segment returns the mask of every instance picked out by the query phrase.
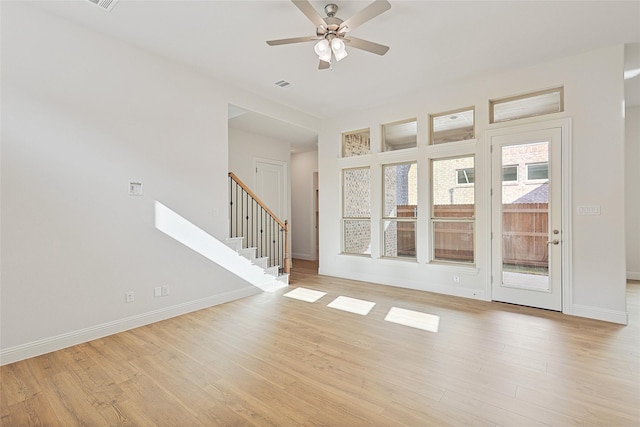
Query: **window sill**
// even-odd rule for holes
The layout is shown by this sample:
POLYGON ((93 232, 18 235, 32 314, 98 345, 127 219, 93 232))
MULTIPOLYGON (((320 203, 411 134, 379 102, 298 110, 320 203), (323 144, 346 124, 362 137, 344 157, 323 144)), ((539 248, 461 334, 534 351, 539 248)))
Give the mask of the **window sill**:
POLYGON ((406 262, 417 263, 417 258, 406 257, 394 256, 382 256, 378 259, 385 260, 395 261, 406 262))

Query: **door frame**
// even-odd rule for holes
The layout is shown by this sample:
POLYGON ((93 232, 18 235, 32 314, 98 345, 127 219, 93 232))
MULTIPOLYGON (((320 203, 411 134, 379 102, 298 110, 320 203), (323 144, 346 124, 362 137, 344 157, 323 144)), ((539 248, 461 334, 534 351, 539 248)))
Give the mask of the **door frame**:
MULTIPOLYGON (((572 199, 571 164, 572 154, 571 150, 572 126, 572 118, 566 118, 551 120, 543 120, 536 118, 526 124, 516 125, 502 123, 490 125, 485 134, 485 159, 487 167, 484 175, 489 188, 487 192, 490 198, 492 179, 492 161, 491 142, 493 137, 556 128, 561 128, 561 194, 561 207, 562 211, 561 218, 561 228, 564 242, 561 246, 562 272, 562 312, 566 314, 572 314, 573 310, 572 251, 572 230, 571 226, 572 214, 572 199)), ((485 291, 486 299, 492 301, 492 284, 491 280, 493 263, 492 242, 491 235, 492 231, 492 215, 493 203, 489 202, 486 206, 487 230, 488 235, 486 240, 487 262, 487 269, 485 291)))

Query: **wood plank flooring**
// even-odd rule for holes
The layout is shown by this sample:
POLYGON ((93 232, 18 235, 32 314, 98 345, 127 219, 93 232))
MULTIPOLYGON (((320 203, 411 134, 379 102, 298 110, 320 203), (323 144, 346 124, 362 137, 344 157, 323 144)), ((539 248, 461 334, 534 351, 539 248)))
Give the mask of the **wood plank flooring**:
POLYGON ((542 310, 465 299, 319 276, 314 264, 294 259, 290 287, 274 293, 264 293, 1 367, 0 424, 6 426, 404 426, 640 426, 640 281, 628 282, 628 307, 631 318, 628 326, 577 318, 542 310), (440 316, 439 332, 429 332, 384 321, 391 306, 440 316), (326 307, 339 295, 377 303, 366 317, 326 307), (328 293, 315 304, 287 298, 282 295, 299 286, 328 293))

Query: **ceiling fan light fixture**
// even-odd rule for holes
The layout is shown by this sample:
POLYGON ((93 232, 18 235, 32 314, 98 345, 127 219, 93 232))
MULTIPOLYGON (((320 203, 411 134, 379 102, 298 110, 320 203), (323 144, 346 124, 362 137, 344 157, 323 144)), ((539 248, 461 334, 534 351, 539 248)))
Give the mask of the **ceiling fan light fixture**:
POLYGON ((343 59, 348 55, 344 41, 342 39, 336 37, 336 38, 332 39, 331 43, 331 47, 333 51, 333 53, 337 61, 339 61, 343 59))
MULTIPOLYGON (((344 38, 348 33, 390 9, 391 5, 388 0, 376 0, 346 20, 339 19, 336 15, 339 7, 333 3, 327 4, 324 9, 327 16, 323 18, 309 0, 290 0, 315 26, 315 37, 298 37, 267 41, 268 46, 274 46, 314 41, 314 51, 320 59, 319 70, 331 69, 331 61, 334 56, 337 62, 348 56, 345 43, 349 43, 349 47, 384 56, 390 47, 354 37, 344 38)), ((87 0, 91 1, 118 1, 116 0, 87 0)))
POLYGON ((345 44, 343 40, 339 38, 335 37, 331 42, 331 47, 334 52, 334 53, 340 51, 345 50, 345 44))
POLYGON ((329 42, 325 39, 318 41, 318 43, 314 46, 314 50, 317 55, 318 55, 319 59, 326 62, 330 62, 331 58, 331 50, 329 44, 329 42))

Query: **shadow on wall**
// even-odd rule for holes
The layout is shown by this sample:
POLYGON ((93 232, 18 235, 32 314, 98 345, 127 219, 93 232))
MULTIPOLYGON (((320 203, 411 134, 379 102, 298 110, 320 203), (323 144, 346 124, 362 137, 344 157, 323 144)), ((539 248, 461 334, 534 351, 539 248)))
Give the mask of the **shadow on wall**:
POLYGON ((166 206, 155 200, 154 207, 156 229, 160 231, 204 257, 257 287, 261 287, 273 283, 273 276, 267 275, 259 268, 247 268, 253 266, 249 260, 239 255, 228 246, 166 206))

